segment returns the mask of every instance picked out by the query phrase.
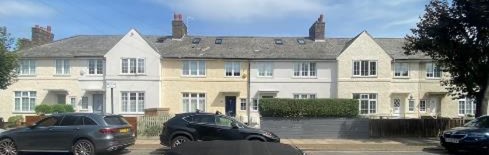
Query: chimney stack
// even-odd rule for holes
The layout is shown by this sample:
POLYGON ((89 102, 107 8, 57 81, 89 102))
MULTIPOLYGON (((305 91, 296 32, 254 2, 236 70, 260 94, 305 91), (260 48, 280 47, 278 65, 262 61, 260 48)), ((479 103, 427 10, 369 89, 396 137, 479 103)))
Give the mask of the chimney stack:
POLYGON ((310 28, 309 31, 309 38, 315 41, 324 41, 325 39, 325 26, 324 17, 322 13, 319 17, 310 28))
POLYGON ((175 12, 174 17, 174 18, 172 22, 172 39, 182 39, 186 34, 187 36, 187 28, 185 24, 182 19, 182 15, 180 14, 176 14, 175 12))
POLYGON ((34 25, 36 26, 32 27, 32 36, 31 40, 32 42, 32 46, 37 46, 45 44, 52 42, 54 38, 54 34, 51 31, 51 26, 49 26, 49 25, 45 28, 38 25, 34 25))

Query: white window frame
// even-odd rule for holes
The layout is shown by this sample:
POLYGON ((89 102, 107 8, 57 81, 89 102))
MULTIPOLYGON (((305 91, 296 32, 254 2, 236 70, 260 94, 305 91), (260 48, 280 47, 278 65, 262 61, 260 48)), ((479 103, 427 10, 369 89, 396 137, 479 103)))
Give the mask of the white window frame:
POLYGON ((376 60, 353 60, 352 63, 352 73, 353 77, 377 77, 379 68, 378 65, 378 61, 376 60), (373 73, 372 71, 372 63, 376 64, 375 65, 375 69, 373 73), (363 70, 365 69, 364 64, 363 62, 367 62, 366 67, 367 70, 363 70), (356 63, 358 63, 358 66, 356 66, 356 63), (365 75, 362 73, 366 73, 365 75), (373 74, 374 73, 376 74, 373 74))
POLYGON ((294 93, 293 96, 294 99, 316 99, 317 97, 318 96, 314 93, 294 93))
POLYGON ((426 103, 430 101, 427 100, 420 100, 419 107, 419 111, 422 112, 426 112, 427 108, 427 104, 429 103, 426 103))
POLYGON ((134 113, 139 114, 144 113, 144 110, 146 106, 146 93, 143 91, 121 91, 121 106, 120 104, 121 112, 124 113, 134 113), (131 106, 131 102, 134 100, 131 100, 131 94, 135 94, 135 98, 134 102, 135 106, 135 111, 132 111, 131 106), (124 106, 126 106, 126 109, 124 109, 124 106), (142 96, 142 100, 141 98, 142 96))
POLYGON ((442 75, 442 72, 440 68, 437 64, 433 63, 427 63, 425 64, 426 72, 426 78, 429 79, 440 79, 442 75), (436 74, 437 73, 439 74, 436 74), (436 76, 437 75, 439 76, 436 76))
POLYGON ((182 112, 195 112, 198 108, 198 110, 202 111, 206 111, 207 107, 206 108, 207 97, 206 99, 207 95, 206 93, 194 92, 185 92, 181 94, 182 96, 182 112), (192 100, 196 100, 196 107, 197 109, 193 110, 191 109, 192 101, 192 100), (203 103, 203 109, 200 109, 200 107, 203 103), (186 105, 187 109, 185 109, 185 105, 183 104, 189 104, 187 105, 186 105), (192 97, 192 95, 195 95, 195 97, 192 97))
POLYGON ((409 99, 411 100, 408 100, 408 111, 410 112, 414 112, 415 110, 415 101, 413 99, 409 99))
POLYGON ((31 113, 35 111, 36 104, 37 100, 37 92, 35 91, 14 91, 14 102, 13 110, 14 112, 27 113, 31 113), (27 100, 25 104, 26 104, 27 110, 25 110, 23 109, 24 105, 24 100, 27 100), (17 98, 19 102, 17 106, 17 98))
POLYGON ((21 59, 19 62, 19 66, 17 70, 18 75, 36 75, 36 60, 30 59, 21 59))
POLYGON ((225 62, 224 71, 225 69, 224 76, 227 77, 240 77, 241 75, 241 62, 237 61, 227 61, 225 62), (228 75, 228 72, 232 74, 230 75, 228 75))
MULTIPOLYGON (((88 62, 88 74, 91 75, 103 75, 104 73, 104 61, 101 59, 89 59, 88 62), (93 70, 93 73, 90 72, 90 70, 93 70), (93 66, 91 65, 93 62, 93 66), (99 68, 100 67, 102 68, 99 68)), ((121 62, 121 66, 122 68, 122 64, 121 62)), ((121 71, 122 73, 122 70, 121 71)))
POLYGON ((82 110, 88 110, 89 108, 89 100, 88 96, 82 96, 81 103, 81 107, 80 105, 81 109, 82 110))
POLYGON ((145 74, 146 70, 146 63, 145 58, 121 58, 121 74, 131 75, 132 74, 145 74), (127 62, 127 72, 124 72, 124 63, 127 62), (131 72, 133 67, 134 65, 134 73, 131 72), (142 60, 143 64, 141 65, 140 63, 142 60))
POLYGON ((252 101, 251 107, 251 111, 256 112, 259 110, 259 99, 255 98, 253 98, 252 101))
POLYGON ((465 116, 471 114, 469 115, 474 115, 476 111, 476 105, 475 100, 468 98, 458 99, 458 114, 461 116, 465 116), (463 103, 463 108, 461 108, 461 103, 463 103))
POLYGON ((76 96, 70 96, 69 98, 70 100, 69 101, 71 106, 76 110, 76 104, 77 106, 76 102, 77 104, 76 96))
POLYGON ((295 62, 293 68, 293 77, 304 78, 313 78, 317 77, 317 63, 315 62, 295 62), (315 66, 314 67, 312 70, 311 66, 315 66))
POLYGON ((55 64, 55 75, 70 75, 71 66, 70 65, 70 60, 68 59, 56 59, 54 60, 55 64), (60 72, 60 73, 58 72, 59 70, 60 72))
POLYGON ((355 95, 359 95, 358 96, 357 100, 359 101, 359 111, 360 115, 365 115, 376 114, 378 110, 378 94, 376 93, 354 93, 353 95, 353 99, 355 99, 355 95), (366 101, 367 103, 367 113, 362 113, 362 101, 366 101), (371 106, 374 105, 374 108, 371 106))
POLYGON ((182 63, 182 71, 181 75, 185 77, 205 77, 206 75, 206 61, 204 60, 183 60, 182 63), (195 63, 196 67, 195 73, 197 73, 194 75, 192 74, 193 70, 192 69, 192 63, 195 63))
POLYGON ((399 78, 408 78, 409 76, 409 63, 394 63, 394 77, 399 78), (404 74, 405 73, 407 74, 404 74))
POLYGON ((257 65, 257 77, 273 77, 273 63, 271 62, 257 62, 256 67, 257 65))
POLYGON ((243 98, 241 98, 240 101, 240 110, 242 111, 246 111, 247 107, 247 99, 243 98))

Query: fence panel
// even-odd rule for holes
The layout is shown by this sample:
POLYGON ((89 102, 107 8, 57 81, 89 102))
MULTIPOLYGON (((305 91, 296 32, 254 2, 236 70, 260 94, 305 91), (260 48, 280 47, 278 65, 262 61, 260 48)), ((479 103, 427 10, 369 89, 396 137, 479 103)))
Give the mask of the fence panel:
POLYGON ((445 130, 451 128, 461 126, 471 120, 463 119, 448 119, 445 118, 441 119, 369 119, 369 130, 370 137, 435 137, 445 130))
POLYGON ((137 128, 137 134, 138 136, 151 137, 156 137, 160 135, 163 127, 163 124, 167 121, 173 117, 174 116, 168 115, 166 116, 141 116, 137 118, 137 123, 138 121, 137 128))

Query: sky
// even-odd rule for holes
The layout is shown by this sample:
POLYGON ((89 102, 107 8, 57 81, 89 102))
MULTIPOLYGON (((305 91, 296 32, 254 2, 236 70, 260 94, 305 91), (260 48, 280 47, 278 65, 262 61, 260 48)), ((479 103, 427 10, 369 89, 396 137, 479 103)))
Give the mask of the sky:
POLYGON ((57 40, 77 35, 122 35, 134 28, 144 35, 171 35, 171 22, 174 13, 182 13, 190 35, 231 36, 307 36, 309 28, 320 14, 324 14, 326 25, 326 38, 350 38, 365 30, 375 37, 389 37, 400 38, 410 33, 410 28, 414 28, 424 12, 424 8, 429 0, 75 0, 0 0, 0 26, 6 26, 10 34, 16 38, 31 38, 31 28, 35 25, 46 26, 50 24, 57 40))

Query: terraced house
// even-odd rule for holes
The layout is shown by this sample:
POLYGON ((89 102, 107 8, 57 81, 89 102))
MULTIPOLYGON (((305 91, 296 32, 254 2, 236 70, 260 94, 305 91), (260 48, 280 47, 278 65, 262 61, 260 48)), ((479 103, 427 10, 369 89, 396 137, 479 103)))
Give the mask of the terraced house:
MULTIPOLYGON (((81 35, 63 39, 20 51, 21 57, 18 81, 5 90, 0 90, 1 118, 19 114, 26 115, 34 115, 34 106, 42 104, 72 104, 78 112, 100 112, 115 113, 130 116, 142 115, 149 110, 158 110, 167 113, 179 113, 199 110, 211 112, 218 111, 247 121, 246 109, 250 107, 252 120, 258 120, 259 100, 263 98, 290 98, 303 99, 326 98, 354 98, 359 100, 359 113, 367 117, 376 116, 417 118, 423 116, 442 117, 458 117, 474 113, 474 104, 470 99, 452 100, 439 81, 444 78, 449 78, 429 57, 422 55, 404 55, 402 48, 404 40, 400 38, 374 38, 365 31, 353 38, 330 38, 325 35, 326 25, 321 16, 314 22, 309 30, 309 35, 304 37, 266 37, 202 36, 187 35, 187 28, 180 15, 174 15, 171 35, 143 35, 133 29, 124 35, 81 35)), ((45 32, 52 37, 49 29, 34 32, 45 32)))

